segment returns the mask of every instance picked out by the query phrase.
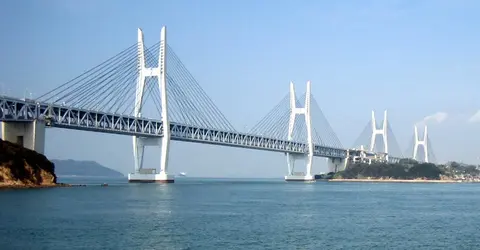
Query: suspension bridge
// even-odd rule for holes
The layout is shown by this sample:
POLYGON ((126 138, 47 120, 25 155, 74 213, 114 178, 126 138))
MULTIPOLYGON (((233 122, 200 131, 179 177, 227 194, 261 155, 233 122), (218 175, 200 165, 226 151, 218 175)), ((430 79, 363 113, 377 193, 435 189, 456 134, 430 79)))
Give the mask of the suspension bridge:
MULTIPOLYGON (((322 157, 327 159, 329 169, 341 169, 346 166, 349 150, 344 148, 322 112, 311 91, 311 83, 307 82, 306 94, 296 96, 294 84, 290 83, 289 93, 262 119, 249 131, 243 132, 236 130, 198 83, 167 42, 167 28, 163 26, 159 42, 149 47, 144 46, 143 31, 138 29, 138 41, 119 53, 75 78, 48 92, 33 99, 22 99, 6 96, 0 96, 0 117, 3 139, 21 144, 40 153, 44 152, 45 128, 59 128, 126 135, 132 137, 134 164, 134 170, 128 177, 130 182, 174 182, 174 176, 168 173, 168 159, 171 140, 278 152, 285 153, 287 160, 287 171, 286 180, 307 181, 315 180, 312 171, 313 157, 322 157), (145 146, 156 146, 161 148, 160 172, 154 168, 146 168, 142 165, 145 146), (304 160, 306 165, 305 172, 295 172, 295 164, 296 160, 304 160)), ((385 148, 381 151, 389 155, 388 161, 395 161, 403 157, 401 153, 394 156, 388 153, 386 112, 385 114, 384 128, 377 131, 373 115, 373 135, 383 135, 385 148)), ((370 149, 372 151, 375 147, 372 138, 370 149)), ((426 147, 426 143, 418 143, 426 147)))

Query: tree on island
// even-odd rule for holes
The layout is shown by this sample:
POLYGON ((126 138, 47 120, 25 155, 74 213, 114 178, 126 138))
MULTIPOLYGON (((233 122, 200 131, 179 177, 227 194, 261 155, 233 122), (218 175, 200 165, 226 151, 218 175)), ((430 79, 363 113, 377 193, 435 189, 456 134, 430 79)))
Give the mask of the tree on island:
POLYGON ((355 179, 369 178, 378 179, 382 178, 403 179, 439 179, 445 173, 433 163, 419 163, 413 160, 407 159, 403 159, 398 163, 375 163, 369 164, 363 163, 349 164, 346 169, 335 174, 334 178, 355 179))
POLYGON ((410 176, 410 178, 415 179, 419 178, 434 179, 440 179, 440 175, 444 174, 444 172, 434 164, 432 163, 423 163, 419 164, 416 164, 407 170, 410 176))
POLYGON ((346 170, 338 172, 332 177, 339 179, 362 179, 366 178, 377 179, 391 179, 423 179, 436 180, 444 178, 480 178, 480 166, 456 162, 454 161, 438 165, 431 163, 420 163, 416 160, 404 158, 397 163, 374 163, 370 164, 362 163, 348 164, 346 170))
POLYGON ((480 175, 480 171, 477 166, 469 164, 454 162, 456 161, 451 161, 453 162, 449 162, 443 166, 444 168, 448 169, 452 172, 456 173, 457 174, 479 175, 480 175))

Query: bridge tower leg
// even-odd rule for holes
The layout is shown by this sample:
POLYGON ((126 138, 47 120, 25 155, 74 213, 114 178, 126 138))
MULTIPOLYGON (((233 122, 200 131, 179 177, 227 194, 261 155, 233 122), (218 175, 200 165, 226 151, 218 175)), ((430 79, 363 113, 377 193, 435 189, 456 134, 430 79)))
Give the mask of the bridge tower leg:
POLYGON ((311 97, 311 84, 308 80, 307 85, 305 103, 304 108, 300 108, 296 107, 296 99, 294 87, 293 82, 290 82, 290 116, 288 134, 288 139, 290 142, 293 138, 293 136, 295 121, 297 115, 304 115, 306 124, 307 132, 307 144, 308 150, 307 154, 302 154, 286 153, 287 157, 288 175, 284 177, 286 181, 314 181, 315 179, 311 172, 312 168, 314 148, 312 136, 311 117, 310 109, 311 97), (306 173, 295 173, 294 170, 295 160, 304 158, 306 165, 306 173))
POLYGON ((423 139, 419 139, 417 126, 415 124, 414 129, 414 134, 415 138, 413 155, 413 159, 417 160, 418 149, 420 145, 422 145, 424 152, 424 157, 423 161, 426 163, 430 162, 429 161, 428 152, 428 142, 427 125, 425 125, 424 130, 423 139))
POLYGON ((7 121, 1 121, 1 128, 2 140, 8 141, 14 143, 16 143, 24 147, 37 152, 44 155, 45 139, 45 122, 38 120, 32 121, 19 122, 7 121))
POLYGON ((345 157, 344 159, 340 158, 327 158, 327 163, 328 171, 331 172, 336 172, 340 171, 345 170, 347 162, 347 160, 345 157))
POLYGON ((386 154, 386 159, 388 162, 388 133, 387 135, 388 127, 387 114, 387 110, 385 110, 384 113, 384 118, 382 126, 382 128, 378 129, 376 123, 375 114, 373 110, 372 113, 372 123, 371 121, 372 127, 372 131, 370 147, 370 151, 372 152, 375 150, 375 146, 376 136, 378 135, 382 136, 384 147, 384 152, 381 152, 386 154))
POLYGON ((129 182, 152 182, 173 183, 174 179, 173 175, 168 175, 168 161, 170 142, 170 128, 168 116, 168 110, 166 84, 166 51, 167 47, 166 38, 166 26, 161 29, 161 36, 159 54, 159 63, 158 67, 152 68, 147 68, 145 62, 144 43, 142 30, 138 28, 138 52, 139 74, 136 90, 134 116, 139 118, 141 115, 142 107, 146 84, 146 77, 157 77, 161 96, 161 110, 163 130, 163 136, 159 138, 133 136, 133 152, 134 156, 135 172, 128 175, 129 182), (143 168, 144 146, 161 146, 160 173, 157 173, 155 168, 151 169, 147 169, 143 168))

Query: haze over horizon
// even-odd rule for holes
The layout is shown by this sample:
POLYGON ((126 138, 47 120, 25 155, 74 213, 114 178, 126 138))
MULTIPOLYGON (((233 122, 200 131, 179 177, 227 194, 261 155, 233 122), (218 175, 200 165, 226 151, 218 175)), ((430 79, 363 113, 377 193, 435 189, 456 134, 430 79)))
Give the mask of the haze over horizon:
MULTIPOLYGON (((413 135, 413 124, 428 124, 430 138, 438 162, 453 160, 478 164, 480 140, 480 103, 479 99, 480 37, 476 27, 479 22, 480 2, 471 0, 459 1, 389 1, 371 0, 358 2, 348 1, 259 2, 251 0, 236 2, 208 0, 194 3, 187 1, 147 1, 136 3, 129 1, 60 1, 7 0, 0 3, 0 24, 2 35, 0 78, 0 93, 22 97, 27 89, 35 97, 63 84, 136 42, 138 27, 143 29, 147 46, 158 42, 162 25, 168 26, 168 41, 188 69, 238 131, 253 126, 275 106, 288 91, 289 81, 295 81, 297 93, 303 93, 307 79, 312 81, 312 92, 344 147, 351 147, 371 117, 371 110, 375 110, 377 119, 381 120, 384 109, 388 110, 388 120, 403 151, 414 146, 408 144, 413 135)), ((191 176, 230 177, 276 177, 285 175, 287 167, 284 154, 188 143, 173 142, 170 152, 170 173, 186 172, 191 176)), ((47 129, 46 154, 48 158, 61 159, 92 160, 125 174, 133 170, 132 138, 127 136, 57 129, 47 129)), ((159 167, 160 148, 146 147, 144 168, 159 167)), ((314 172, 326 171, 323 158, 315 158, 314 172)), ((303 171, 303 164, 299 161, 297 169, 303 171)))

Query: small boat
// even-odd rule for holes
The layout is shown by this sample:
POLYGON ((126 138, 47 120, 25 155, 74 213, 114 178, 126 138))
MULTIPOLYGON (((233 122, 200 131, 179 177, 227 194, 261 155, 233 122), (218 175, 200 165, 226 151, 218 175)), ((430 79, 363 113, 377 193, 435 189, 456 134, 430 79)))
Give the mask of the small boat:
POLYGON ((180 171, 179 176, 186 176, 186 173, 185 172, 181 172, 180 171))

